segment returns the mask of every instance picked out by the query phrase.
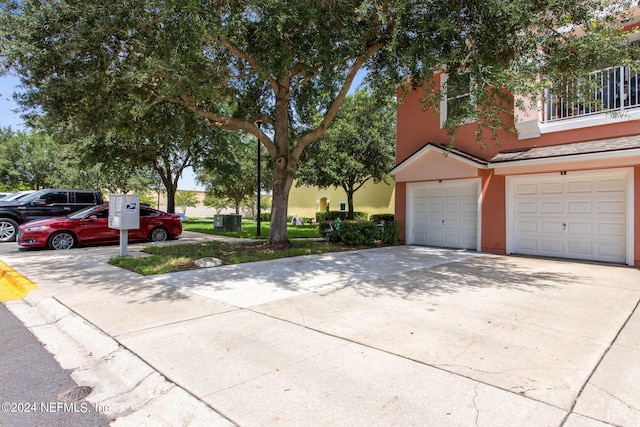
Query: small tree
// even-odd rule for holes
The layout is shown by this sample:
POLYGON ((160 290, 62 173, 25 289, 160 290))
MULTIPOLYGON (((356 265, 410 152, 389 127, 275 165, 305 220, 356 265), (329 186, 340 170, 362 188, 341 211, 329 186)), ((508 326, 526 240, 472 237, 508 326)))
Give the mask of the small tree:
POLYGON ((227 142, 231 144, 225 156, 209 156, 203 161, 202 165, 198 170, 198 181, 206 185, 206 195, 225 200, 235 208, 236 214, 240 214, 241 208, 256 194, 257 178, 257 156, 255 152, 255 142, 246 136, 235 132, 228 132, 229 138, 227 142))
POLYGON ((182 207, 182 213, 186 214, 187 207, 196 207, 199 203, 197 196, 195 191, 186 190, 188 191, 177 191, 175 195, 175 205, 182 207))
POLYGON ((221 211, 227 207, 227 201, 223 198, 217 197, 211 194, 206 194, 203 203, 205 206, 214 208, 216 210, 216 214, 220 214, 221 211))
POLYGON ((322 138, 310 146, 298 174, 297 186, 309 184, 325 188, 331 186, 342 188, 347 195, 348 207, 347 219, 354 219, 354 193, 370 180, 376 183, 384 181, 395 161, 395 105, 390 98, 379 99, 364 91, 359 91, 345 99, 344 106, 338 113, 333 123, 322 138))

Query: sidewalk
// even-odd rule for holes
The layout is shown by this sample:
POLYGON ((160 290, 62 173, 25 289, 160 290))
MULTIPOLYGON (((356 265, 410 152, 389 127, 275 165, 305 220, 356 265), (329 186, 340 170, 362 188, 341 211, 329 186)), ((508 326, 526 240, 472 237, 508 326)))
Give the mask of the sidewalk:
POLYGON ((640 425, 640 369, 634 361, 640 356, 640 271, 625 267, 485 255, 461 251, 404 246, 212 268, 145 278, 105 263, 118 253, 118 247, 80 249, 62 252, 43 251, 4 255, 1 260, 40 287, 23 300, 6 303, 72 374, 77 383, 96 387, 86 399, 108 410, 113 425, 353 425, 568 425, 640 425))

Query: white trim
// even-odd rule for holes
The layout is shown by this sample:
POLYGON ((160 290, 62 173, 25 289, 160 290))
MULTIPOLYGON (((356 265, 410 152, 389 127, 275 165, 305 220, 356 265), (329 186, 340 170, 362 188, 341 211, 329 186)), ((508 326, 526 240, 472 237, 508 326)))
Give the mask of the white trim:
POLYGON ((576 154, 561 156, 545 158, 514 160, 507 160, 502 162, 490 163, 486 167, 499 170, 500 169, 521 166, 546 165, 571 162, 573 161, 606 160, 624 158, 634 156, 640 156, 640 148, 633 149, 596 153, 576 154))
POLYGON ((573 118, 539 123, 540 134, 563 131, 610 124, 627 122, 640 119, 640 108, 635 107, 623 110, 612 110, 611 112, 592 115, 580 116, 573 118))
MULTIPOLYGON (((405 233, 405 243, 408 245, 413 244, 413 234, 414 204, 413 189, 420 186, 438 183, 439 181, 423 181, 419 182, 406 183, 406 210, 405 233)), ((478 196, 477 205, 477 228, 476 233, 477 237, 475 250, 480 252, 481 248, 482 212, 482 182, 481 178, 467 178, 463 179, 442 180, 441 183, 457 183, 462 184, 475 182, 478 196)))
MULTIPOLYGON (((625 217, 626 225, 626 258, 625 263, 633 267, 635 254, 634 251, 635 240, 634 231, 634 217, 635 213, 634 206, 634 168, 617 168, 615 169, 607 169, 583 171, 577 171, 571 172, 585 176, 590 176, 595 177, 610 174, 624 175, 626 182, 626 213, 625 217)), ((505 182, 506 228, 506 254, 510 254, 514 253, 515 247, 515 214, 514 210, 515 190, 514 182, 523 179, 550 179, 559 175, 557 173, 548 173, 507 176, 505 182)))
POLYGON ((457 154, 453 151, 449 152, 446 150, 436 146, 433 144, 428 144, 393 168, 389 173, 394 176, 401 171, 422 157, 422 156, 430 151, 434 151, 461 162, 463 163, 479 169, 488 169, 487 165, 457 154))

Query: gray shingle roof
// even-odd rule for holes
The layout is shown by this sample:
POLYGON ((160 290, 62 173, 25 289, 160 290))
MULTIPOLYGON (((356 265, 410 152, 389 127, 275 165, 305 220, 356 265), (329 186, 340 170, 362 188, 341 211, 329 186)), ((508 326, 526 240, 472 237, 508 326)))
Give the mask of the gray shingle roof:
POLYGON ((536 147, 517 151, 497 153, 490 161, 490 163, 495 163, 526 160, 552 158, 586 154, 601 153, 617 151, 621 151, 640 148, 640 135, 630 136, 591 141, 566 144, 544 147, 536 147))

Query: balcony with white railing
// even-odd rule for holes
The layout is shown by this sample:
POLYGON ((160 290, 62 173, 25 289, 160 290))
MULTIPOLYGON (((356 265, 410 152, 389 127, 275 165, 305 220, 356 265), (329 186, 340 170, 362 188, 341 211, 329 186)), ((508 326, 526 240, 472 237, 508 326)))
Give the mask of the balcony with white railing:
POLYGON ((542 124, 548 124, 575 119, 587 119, 591 116, 600 115, 607 113, 611 116, 636 110, 640 113, 640 72, 629 67, 612 67, 593 73, 585 84, 581 85, 568 86, 561 90, 552 87, 546 90, 542 124), (592 96, 583 96, 587 90, 592 96))

